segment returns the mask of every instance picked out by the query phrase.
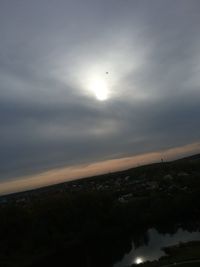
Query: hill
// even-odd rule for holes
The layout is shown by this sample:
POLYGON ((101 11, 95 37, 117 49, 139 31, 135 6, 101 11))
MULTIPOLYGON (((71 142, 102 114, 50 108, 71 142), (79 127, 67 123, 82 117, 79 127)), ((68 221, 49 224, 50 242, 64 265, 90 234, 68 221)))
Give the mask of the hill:
POLYGON ((141 239, 141 235, 150 227, 155 227, 164 233, 167 228, 173 230, 179 225, 199 228, 200 223, 200 204, 199 200, 200 190, 200 165, 199 154, 185 159, 168 162, 164 162, 133 168, 128 170, 69 182, 30 191, 5 196, 1 198, 0 211, 0 266, 11 267, 61 266, 78 267, 112 267, 115 262, 120 259, 125 252, 129 250, 133 239, 136 245, 141 239))

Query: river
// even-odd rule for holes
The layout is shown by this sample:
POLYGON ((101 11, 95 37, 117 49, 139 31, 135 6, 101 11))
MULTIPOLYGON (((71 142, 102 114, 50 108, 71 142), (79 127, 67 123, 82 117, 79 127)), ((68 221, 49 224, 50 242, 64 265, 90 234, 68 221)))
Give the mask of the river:
POLYGON ((122 259, 113 265, 113 267, 124 267, 129 266, 134 263, 138 264, 147 261, 151 261, 156 260, 165 255, 166 255, 164 251, 162 249, 163 247, 172 246, 177 244, 181 242, 186 242, 191 241, 200 240, 200 232, 196 231, 190 232, 181 228, 178 228, 176 232, 172 234, 167 233, 163 234, 159 233, 155 228, 150 228, 145 234, 147 240, 146 243, 138 247, 135 246, 134 242, 132 243, 132 247, 130 251, 126 254, 124 255, 122 259))

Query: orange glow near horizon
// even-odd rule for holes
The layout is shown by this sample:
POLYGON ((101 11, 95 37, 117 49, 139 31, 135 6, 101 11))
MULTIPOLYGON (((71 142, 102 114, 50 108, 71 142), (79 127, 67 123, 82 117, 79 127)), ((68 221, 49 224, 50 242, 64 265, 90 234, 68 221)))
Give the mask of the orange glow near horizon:
POLYGON ((172 160, 177 158, 182 157, 200 152, 200 143, 196 143, 187 145, 166 150, 153 152, 140 155, 108 160, 89 164, 72 166, 70 167, 65 167, 54 169, 37 174, 21 177, 19 177, 9 181, 5 181, 0 183, 0 194, 2 195, 25 190, 37 188, 77 179, 101 174, 111 172, 123 170, 140 165, 148 164, 149 163, 160 162, 162 157, 166 161, 172 160))

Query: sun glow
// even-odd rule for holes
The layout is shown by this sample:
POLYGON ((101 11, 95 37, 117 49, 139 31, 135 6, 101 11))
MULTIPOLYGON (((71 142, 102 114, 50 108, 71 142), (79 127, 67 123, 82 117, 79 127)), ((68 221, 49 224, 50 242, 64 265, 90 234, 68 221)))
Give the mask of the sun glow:
POLYGON ((104 101, 108 99, 109 97, 109 93, 108 84, 106 80, 106 78, 97 77, 93 77, 89 82, 89 90, 93 92, 97 100, 102 101, 104 101))

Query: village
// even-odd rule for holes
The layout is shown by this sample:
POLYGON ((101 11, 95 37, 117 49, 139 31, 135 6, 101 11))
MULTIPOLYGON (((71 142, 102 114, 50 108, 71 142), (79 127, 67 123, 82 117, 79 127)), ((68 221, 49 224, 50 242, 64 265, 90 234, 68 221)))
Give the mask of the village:
POLYGON ((176 172, 174 171, 168 172, 160 170, 155 173, 140 172, 139 174, 135 173, 134 169, 130 170, 107 174, 94 177, 86 178, 67 182, 60 184, 37 189, 23 192, 6 196, 2 196, 0 199, 0 205, 5 205, 9 203, 15 203, 15 204, 25 206, 34 199, 57 194, 67 194, 65 193, 73 194, 83 192, 106 192, 112 195, 118 202, 122 203, 126 203, 136 198, 146 197, 158 194, 162 194, 173 195, 181 191, 187 193, 191 193, 192 191, 190 180, 190 176, 194 176, 194 173, 189 173, 184 171, 180 171, 176 172))

